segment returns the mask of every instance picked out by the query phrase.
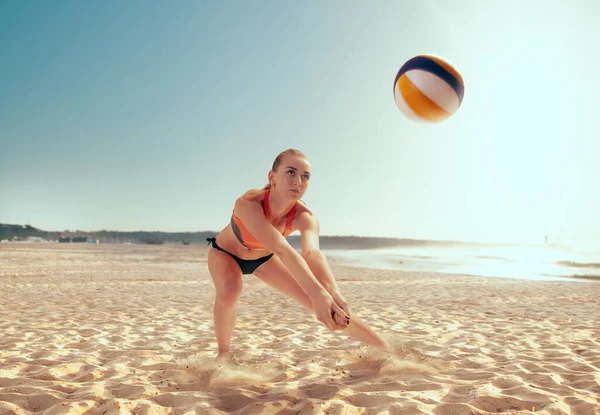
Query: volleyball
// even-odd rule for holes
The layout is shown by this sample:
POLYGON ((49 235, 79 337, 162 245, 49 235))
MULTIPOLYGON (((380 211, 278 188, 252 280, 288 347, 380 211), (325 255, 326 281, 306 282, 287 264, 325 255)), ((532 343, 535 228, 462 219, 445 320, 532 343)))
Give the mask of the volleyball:
POLYGON ((418 55, 405 62, 400 68, 395 78, 393 88, 394 98, 397 106, 406 117, 412 120, 427 123, 438 123, 444 121, 456 113, 462 103, 464 94, 464 81, 458 70, 445 60, 439 57, 431 55, 418 55))

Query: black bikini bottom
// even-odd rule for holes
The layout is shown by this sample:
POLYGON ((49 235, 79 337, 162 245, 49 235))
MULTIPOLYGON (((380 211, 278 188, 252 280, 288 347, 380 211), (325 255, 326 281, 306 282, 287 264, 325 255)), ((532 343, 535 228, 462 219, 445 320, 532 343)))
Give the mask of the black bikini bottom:
POLYGON ((207 238, 208 245, 212 244, 213 248, 221 251, 226 253, 232 257, 238 264, 241 270, 244 275, 248 274, 252 274, 258 267, 270 259, 273 255, 273 253, 256 259, 248 260, 243 259, 219 247, 216 242, 216 240, 213 236, 213 238, 207 238))

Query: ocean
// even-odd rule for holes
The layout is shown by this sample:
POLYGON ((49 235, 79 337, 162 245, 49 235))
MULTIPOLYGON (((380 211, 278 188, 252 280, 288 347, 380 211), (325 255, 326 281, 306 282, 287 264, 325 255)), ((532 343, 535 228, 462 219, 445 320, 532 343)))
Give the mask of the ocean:
POLYGON ((600 281, 600 252, 577 251, 569 248, 551 245, 482 245, 428 246, 409 246, 375 249, 324 249, 323 251, 328 255, 342 258, 344 263, 354 266, 370 268, 422 272, 433 272, 537 280, 587 280, 594 279, 600 281))

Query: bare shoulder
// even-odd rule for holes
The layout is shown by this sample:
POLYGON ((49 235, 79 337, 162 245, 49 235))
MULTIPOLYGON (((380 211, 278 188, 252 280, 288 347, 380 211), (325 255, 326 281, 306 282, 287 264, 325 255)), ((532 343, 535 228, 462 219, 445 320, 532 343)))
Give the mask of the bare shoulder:
POLYGON ((293 230, 300 230, 310 228, 318 228, 318 218, 314 210, 308 207, 305 202, 299 201, 296 205, 296 211, 294 223, 292 225, 293 230))
POLYGON ((242 200, 260 202, 264 199, 265 191, 266 190, 258 189, 251 189, 242 194, 238 199, 238 200, 242 200))
POLYGON ((252 209, 257 206, 260 206, 261 202, 264 200, 265 190, 259 189, 250 189, 236 199, 234 207, 234 213, 239 216, 240 213, 248 208, 252 209))
POLYGON ((308 206, 303 200, 299 200, 296 204, 296 217, 298 217, 302 214, 305 213, 310 216, 315 214, 315 212, 310 208, 308 206))

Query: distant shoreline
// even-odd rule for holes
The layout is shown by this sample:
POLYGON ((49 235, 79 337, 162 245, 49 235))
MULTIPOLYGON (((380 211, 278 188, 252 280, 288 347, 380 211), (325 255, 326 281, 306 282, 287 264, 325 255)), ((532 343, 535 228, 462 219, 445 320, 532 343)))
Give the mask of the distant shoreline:
MULTIPOLYGON (((218 231, 178 232, 146 231, 115 231, 111 230, 85 231, 78 230, 72 231, 47 231, 28 225, 0 224, 0 241, 25 240, 29 238, 40 238, 46 241, 57 241, 70 238, 75 242, 116 243, 155 244, 207 244, 207 239, 217 235, 218 231)), ((418 239, 364 236, 320 235, 320 244, 323 249, 376 249, 400 247, 415 247, 490 246, 520 246, 524 244, 471 242, 463 241, 418 239)), ((287 238, 291 245, 300 248, 300 235, 293 235, 287 238)), ((564 249, 570 248, 547 243, 546 247, 552 247, 564 249)))

